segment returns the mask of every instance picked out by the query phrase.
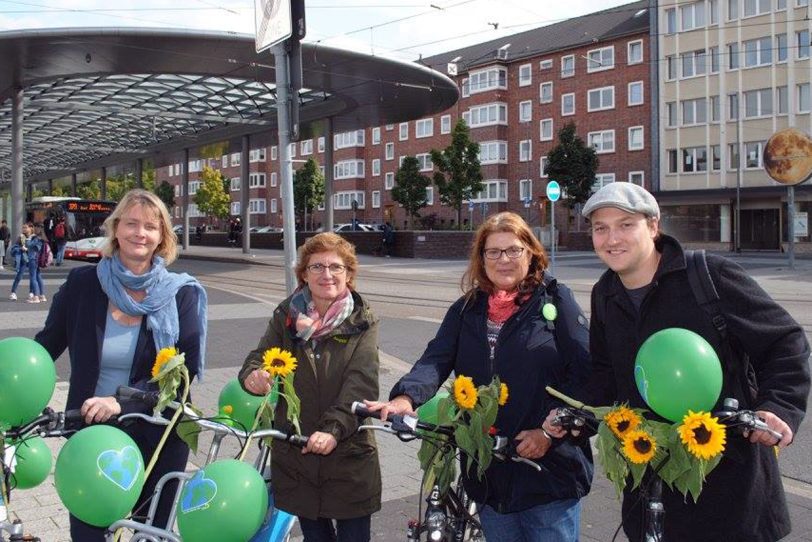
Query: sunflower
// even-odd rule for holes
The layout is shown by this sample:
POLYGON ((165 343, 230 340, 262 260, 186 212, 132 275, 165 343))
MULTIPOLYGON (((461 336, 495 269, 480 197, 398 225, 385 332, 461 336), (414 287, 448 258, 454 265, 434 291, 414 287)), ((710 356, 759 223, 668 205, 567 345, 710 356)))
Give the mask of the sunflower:
POLYGON ((643 430, 631 430, 626 433, 623 439, 623 443, 622 450, 625 457, 634 464, 643 464, 649 462, 654 456, 657 449, 656 441, 652 435, 643 430))
POLYGON ((161 349, 157 354, 151 373, 153 378, 156 378, 160 372, 162 367, 169 361, 174 357, 178 355, 177 349, 173 347, 166 347, 161 349))
POLYGON ((613 433, 621 440, 628 432, 636 429, 640 424, 640 417, 632 410, 625 406, 621 406, 610 411, 605 415, 604 420, 613 433))
POLYGON ((458 406, 464 409, 473 409, 477 403, 478 396, 476 388, 473 383, 472 378, 460 375, 456 377, 453 386, 454 397, 458 406))
POLYGON ((504 406, 508 399, 509 395, 508 386, 504 383, 500 383, 500 389, 498 401, 498 406, 504 406))
POLYGON ((689 410, 683 419, 683 423, 678 428, 681 440, 691 454, 700 459, 709 460, 716 456, 724 450, 726 442, 726 434, 725 427, 718 422, 718 418, 712 416, 706 412, 695 413, 689 410))
POLYGON ((296 369, 297 364, 297 360, 290 352, 275 347, 265 351, 263 358, 263 368, 273 376, 278 376, 285 377, 296 369))

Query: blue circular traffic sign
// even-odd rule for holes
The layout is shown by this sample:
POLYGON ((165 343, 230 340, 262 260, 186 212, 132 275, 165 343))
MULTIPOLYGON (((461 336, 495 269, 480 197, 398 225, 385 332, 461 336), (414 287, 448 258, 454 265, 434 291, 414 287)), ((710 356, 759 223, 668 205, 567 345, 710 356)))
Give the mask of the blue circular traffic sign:
POLYGON ((549 200, 553 202, 559 200, 561 195, 561 191, 560 186, 558 182, 553 180, 548 183, 546 189, 546 194, 549 200))

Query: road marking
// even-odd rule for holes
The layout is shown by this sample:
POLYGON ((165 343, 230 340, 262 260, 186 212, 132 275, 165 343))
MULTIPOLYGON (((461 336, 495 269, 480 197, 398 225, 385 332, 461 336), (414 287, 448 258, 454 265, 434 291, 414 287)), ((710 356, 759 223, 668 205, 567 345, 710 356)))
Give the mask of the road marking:
POLYGON ((444 320, 434 318, 418 316, 409 316, 407 319, 427 322, 440 324, 444 320))
POLYGON ((808 499, 812 500, 812 486, 808 483, 787 477, 782 476, 784 490, 788 493, 808 499))

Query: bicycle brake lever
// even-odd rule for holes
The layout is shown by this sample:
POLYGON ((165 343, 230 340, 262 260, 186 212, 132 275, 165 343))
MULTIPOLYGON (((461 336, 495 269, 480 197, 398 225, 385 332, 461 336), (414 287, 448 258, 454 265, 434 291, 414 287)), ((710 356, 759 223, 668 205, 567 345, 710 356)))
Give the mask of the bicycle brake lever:
POLYGON ((542 468, 534 461, 530 459, 519 456, 510 456, 511 461, 516 462, 524 463, 534 468, 536 471, 541 472, 542 468))

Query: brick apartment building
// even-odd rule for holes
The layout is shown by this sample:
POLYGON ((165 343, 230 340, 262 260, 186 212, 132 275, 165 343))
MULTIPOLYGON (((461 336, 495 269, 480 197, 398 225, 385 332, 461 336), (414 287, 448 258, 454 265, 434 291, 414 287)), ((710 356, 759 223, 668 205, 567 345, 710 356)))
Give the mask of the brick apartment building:
MULTIPOLYGON (((649 37, 650 18, 648 0, 644 0, 420 60, 423 64, 453 76, 459 84, 462 97, 454 107, 435 116, 405 123, 368 128, 334 135, 334 223, 350 222, 354 214, 360 222, 377 223, 388 221, 402 229, 407 217, 391 196, 398 167, 405 156, 417 156, 426 175, 431 175, 430 149, 444 149, 450 142, 452 128, 461 117, 468 123, 473 139, 479 143, 485 189, 462 211, 463 222, 478 224, 484 215, 508 209, 520 213, 533 225, 545 224, 544 194, 548 178, 544 170, 547 153, 557 144, 557 132, 565 123, 575 122, 578 135, 596 148, 600 162, 595 186, 617 181, 631 181, 651 188, 652 148, 657 135, 650 132, 652 113, 649 37)), ((250 151, 249 178, 250 226, 282 226, 278 150, 275 146, 250 151)), ((199 187, 198 173, 205 164, 218 169, 231 180, 232 214, 240 213, 240 152, 190 162, 190 195, 199 187)), ((420 214, 431 218, 434 228, 456 227, 454 210, 440 203, 435 187, 428 188, 429 204, 420 214)), ((324 167, 324 137, 318 137, 291 144, 296 159, 314 158, 324 167)), ((181 163, 157 170, 156 181, 169 180, 181 196, 181 163)), ((203 221, 193 204, 189 209, 193 224, 203 221)), ((312 217, 315 227, 323 221, 323 211, 316 211, 312 217)), ((566 217, 565 206, 559 206, 560 220, 566 217)))

